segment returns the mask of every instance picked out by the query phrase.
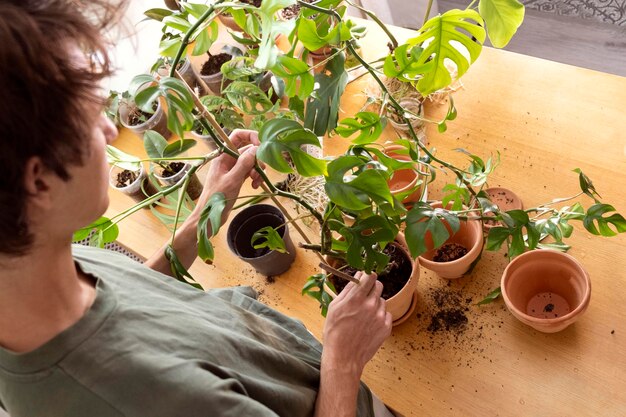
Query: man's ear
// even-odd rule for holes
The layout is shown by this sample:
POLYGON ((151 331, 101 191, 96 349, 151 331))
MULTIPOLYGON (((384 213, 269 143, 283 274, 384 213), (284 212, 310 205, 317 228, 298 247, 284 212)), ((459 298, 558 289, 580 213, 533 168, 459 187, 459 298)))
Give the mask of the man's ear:
POLYGON ((54 180, 55 174, 45 167, 44 163, 39 157, 33 156, 26 163, 24 174, 24 187, 28 194, 29 195, 28 200, 33 203, 42 206, 47 206, 52 203, 51 199, 52 197, 50 191, 54 180))

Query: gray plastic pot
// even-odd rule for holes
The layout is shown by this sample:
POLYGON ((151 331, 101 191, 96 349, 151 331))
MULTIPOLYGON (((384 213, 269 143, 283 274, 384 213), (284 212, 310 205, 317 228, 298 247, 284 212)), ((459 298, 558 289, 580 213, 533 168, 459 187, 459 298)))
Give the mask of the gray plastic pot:
POLYGON ((289 230, 285 223, 285 219, 281 211, 274 206, 265 204, 257 204, 246 208, 237 214, 230 223, 227 234, 227 240, 230 250, 241 259, 254 267, 257 272, 267 276, 278 275, 288 270, 295 258, 295 248, 289 234, 289 230), (282 253, 275 251, 270 251, 266 248, 260 249, 253 248, 251 241, 253 234, 264 227, 270 226, 275 228, 282 225, 278 230, 285 243, 287 253, 282 253))

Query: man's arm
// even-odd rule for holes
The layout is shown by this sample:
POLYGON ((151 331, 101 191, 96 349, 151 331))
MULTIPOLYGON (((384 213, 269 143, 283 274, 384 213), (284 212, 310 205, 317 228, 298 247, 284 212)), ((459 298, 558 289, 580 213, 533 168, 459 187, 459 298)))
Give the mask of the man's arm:
MULTIPOLYGON (((212 161, 209 170, 203 191, 197 202, 196 207, 186 220, 177 230, 173 246, 176 253, 184 267, 188 269, 197 257, 197 226, 201 212, 209 199, 214 193, 221 192, 225 195, 227 203, 222 215, 222 224, 225 223, 244 182, 250 176, 253 181, 253 188, 257 188, 261 182, 259 174, 254 170, 256 147, 259 143, 256 132, 248 130, 235 130, 231 135, 231 142, 243 151, 237 160, 224 153, 212 161)), ((165 274, 172 275, 169 262, 164 255, 168 242, 145 262, 146 266, 165 274)))
POLYGON ((376 280, 376 274, 367 274, 360 272, 355 276, 361 280, 359 284, 349 283, 335 300, 330 305, 323 336, 324 342, 321 365, 321 380, 316 404, 315 417, 355 417, 356 407, 361 375, 365 366, 390 334, 392 325, 391 313, 386 312, 386 302, 381 296, 383 287, 381 282, 376 280))

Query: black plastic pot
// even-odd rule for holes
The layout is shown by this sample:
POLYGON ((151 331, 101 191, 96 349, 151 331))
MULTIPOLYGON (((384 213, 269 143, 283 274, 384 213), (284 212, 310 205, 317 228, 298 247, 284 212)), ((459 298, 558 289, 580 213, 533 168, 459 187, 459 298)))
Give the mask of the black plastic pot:
POLYGON ((246 208, 237 214, 230 223, 227 235, 227 240, 230 250, 240 258, 254 267, 257 272, 269 276, 281 274, 289 269, 295 258, 295 248, 289 236, 289 230, 285 223, 285 219, 281 211, 273 205, 258 204, 246 208), (285 243, 287 253, 282 253, 275 251, 270 251, 266 248, 260 249, 253 248, 251 241, 253 234, 264 227, 269 226, 276 228, 282 225, 278 230, 285 243))

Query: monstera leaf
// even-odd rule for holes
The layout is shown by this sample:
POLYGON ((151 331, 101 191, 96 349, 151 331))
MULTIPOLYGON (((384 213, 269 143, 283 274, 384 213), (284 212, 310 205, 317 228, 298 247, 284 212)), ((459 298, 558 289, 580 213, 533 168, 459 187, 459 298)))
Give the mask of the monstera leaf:
POLYGON ((388 243, 393 241, 398 232, 397 226, 390 222, 385 217, 376 215, 358 221, 350 227, 345 227, 338 231, 345 239, 348 245, 346 255, 346 259, 351 266, 358 269, 362 269, 369 273, 373 270, 380 274, 389 261, 389 257, 382 252, 382 248, 388 243))
POLYGON ((276 66, 274 66, 272 70, 274 74, 282 78, 285 82, 285 94, 289 97, 299 96, 302 100, 306 98, 310 95, 314 88, 314 76, 309 73, 309 66, 301 60, 283 55, 283 56, 278 57, 276 66))
POLYGON ((494 47, 498 48, 502 48, 506 46, 522 23, 524 18, 525 10, 524 5, 516 0, 480 0, 479 5, 479 12, 486 22, 489 38, 494 47))
POLYGON ((457 66, 457 77, 461 77, 480 54, 486 35, 483 25, 483 20, 477 12, 471 9, 463 10, 455 9, 429 19, 419 32, 418 36, 409 40, 406 44, 424 49, 418 55, 407 51, 413 64, 415 73, 412 78, 421 94, 425 96, 449 85, 452 81, 450 72, 444 64, 447 58, 457 66), (469 53, 469 58, 463 54, 469 53))
POLYGON ((259 132, 259 139, 261 144, 257 152, 257 157, 279 172, 288 173, 293 172, 293 170, 284 157, 285 153, 289 155, 299 174, 306 177, 322 175, 326 174, 326 161, 315 158, 307 153, 302 149, 302 145, 312 145, 320 147, 319 138, 309 130, 304 128, 297 122, 293 120, 283 119, 278 119, 273 119, 265 123, 259 132))

